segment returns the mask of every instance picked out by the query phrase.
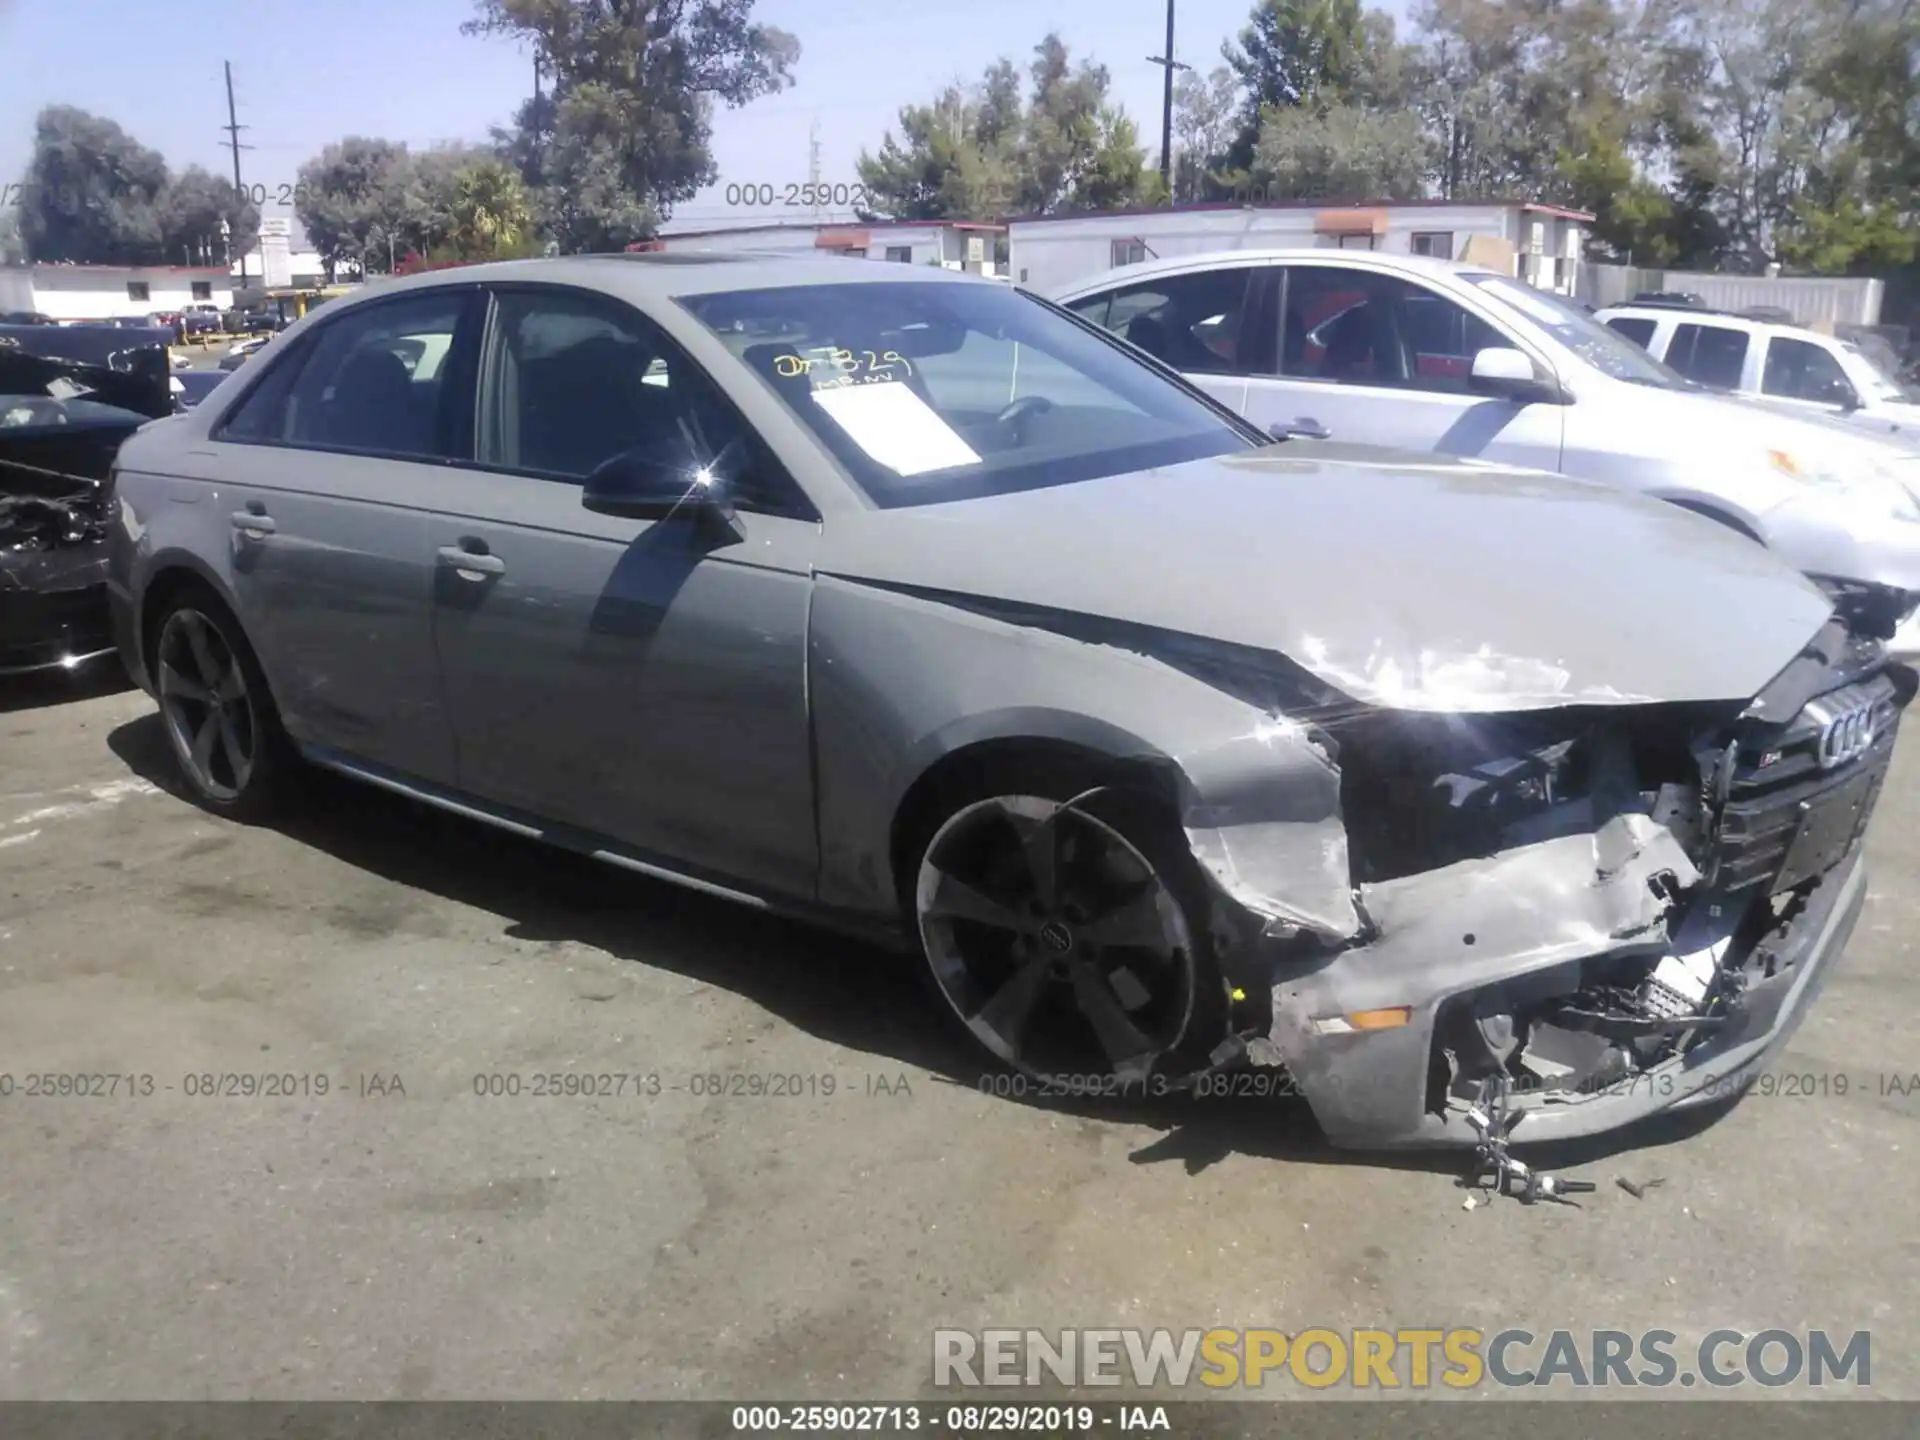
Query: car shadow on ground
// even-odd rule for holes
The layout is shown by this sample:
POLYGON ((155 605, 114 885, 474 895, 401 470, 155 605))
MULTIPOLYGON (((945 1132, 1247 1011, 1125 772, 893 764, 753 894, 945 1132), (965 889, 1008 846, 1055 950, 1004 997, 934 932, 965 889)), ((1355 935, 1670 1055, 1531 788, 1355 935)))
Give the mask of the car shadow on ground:
MULTIPOLYGON (((1193 1175, 1235 1154, 1301 1163, 1352 1165, 1459 1174, 1468 1161, 1460 1152, 1363 1152, 1332 1149, 1303 1101, 1277 1083, 1266 1096, 1116 1098, 1039 1092, 1037 1085, 981 1067, 941 1015, 908 956, 618 869, 318 769, 302 772, 293 801, 270 828, 371 874, 499 917, 509 937, 532 942, 567 941, 733 991, 804 1032, 853 1052, 916 1067, 947 1083, 1041 1109, 1157 1131, 1129 1157, 1138 1165, 1177 1163, 1193 1175)), ((1710 1114, 1658 1118, 1625 1135, 1538 1148, 1528 1160, 1550 1170, 1592 1164, 1619 1152, 1681 1140, 1713 1122, 1710 1114)), ((190 804, 156 713, 111 731, 107 745, 134 773, 190 804)))
POLYGON ((38 670, 16 675, 0 675, 0 715, 98 698, 131 690, 133 685, 116 654, 108 654, 71 669, 38 670))

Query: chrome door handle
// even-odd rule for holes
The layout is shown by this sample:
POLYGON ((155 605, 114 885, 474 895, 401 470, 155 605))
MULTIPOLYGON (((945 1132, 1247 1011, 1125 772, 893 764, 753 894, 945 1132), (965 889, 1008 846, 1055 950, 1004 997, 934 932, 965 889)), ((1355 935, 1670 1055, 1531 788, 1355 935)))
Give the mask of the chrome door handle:
POLYGON ((441 564, 470 574, 493 575, 505 574, 506 566, 502 559, 489 553, 472 551, 456 545, 438 547, 437 556, 441 564))
POLYGON ((249 510, 237 511, 231 517, 233 527, 237 530, 254 535, 264 535, 274 533, 277 527, 275 521, 267 515, 249 510))

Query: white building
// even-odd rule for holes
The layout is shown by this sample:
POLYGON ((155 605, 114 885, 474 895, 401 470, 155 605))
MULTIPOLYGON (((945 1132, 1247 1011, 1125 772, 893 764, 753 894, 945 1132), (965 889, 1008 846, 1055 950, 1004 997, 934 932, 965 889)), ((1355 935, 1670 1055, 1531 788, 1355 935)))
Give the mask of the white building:
POLYGON ((95 321, 123 317, 143 317, 158 312, 178 312, 195 303, 212 303, 224 309, 233 303, 234 280, 225 267, 107 266, 64 264, 0 265, 0 310, 35 311, 63 321, 95 321))
POLYGON ((1591 214, 1533 203, 1413 201, 1330 206, 1320 201, 1230 202, 1060 217, 1014 218, 1007 223, 1011 277, 1015 283, 1043 293, 1121 265, 1182 255, 1246 248, 1360 248, 1469 260, 1518 276, 1541 288, 1572 295, 1591 214))
POLYGON ((264 262, 264 286, 269 289, 314 288, 324 283, 325 267, 297 219, 291 216, 262 217, 258 245, 253 252, 234 261, 231 274, 242 283, 242 288, 262 283, 262 266, 264 262))
POLYGON ((795 254, 840 254, 908 264, 936 264, 977 273, 995 274, 995 245, 1007 229, 1002 225, 936 221, 857 224, 790 223, 664 232, 646 247, 672 252, 706 250, 795 254))

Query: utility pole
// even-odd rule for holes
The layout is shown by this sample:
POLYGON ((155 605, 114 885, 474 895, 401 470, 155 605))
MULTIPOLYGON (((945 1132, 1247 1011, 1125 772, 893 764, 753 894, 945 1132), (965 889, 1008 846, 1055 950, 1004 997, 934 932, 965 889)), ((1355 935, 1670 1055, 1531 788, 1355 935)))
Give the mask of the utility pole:
POLYGON ((813 195, 812 217, 815 224, 820 224, 822 209, 820 197, 821 165, 820 123, 817 113, 811 122, 809 149, 809 192, 813 195))
POLYGON ((1161 152, 1160 173, 1171 204, 1172 194, 1172 141, 1171 136, 1175 71, 1192 69, 1187 65, 1177 62, 1174 57, 1175 0, 1167 0, 1165 55, 1147 57, 1150 63, 1161 65, 1164 69, 1163 106, 1163 132, 1161 152))
MULTIPOLYGON (((228 124, 223 128, 227 133, 232 159, 236 206, 242 206, 249 200, 242 181, 240 150, 254 148, 240 143, 239 132, 248 127, 237 124, 231 62, 223 62, 229 118, 228 124)), ((241 258, 241 280, 243 289, 247 278, 247 257, 243 254, 241 258)), ((263 287, 265 282, 264 247, 261 241, 262 280, 263 287)))

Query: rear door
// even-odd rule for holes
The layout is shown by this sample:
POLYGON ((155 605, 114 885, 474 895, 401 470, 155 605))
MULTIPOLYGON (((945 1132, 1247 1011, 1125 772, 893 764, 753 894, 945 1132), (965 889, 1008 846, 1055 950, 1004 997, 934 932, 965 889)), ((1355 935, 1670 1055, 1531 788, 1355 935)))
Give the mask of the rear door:
MULTIPOLYGON (((1552 470, 1560 464, 1565 406, 1521 403, 1475 393, 1470 380, 1473 358, 1484 347, 1528 348, 1442 292, 1400 276, 1355 266, 1300 264, 1273 268, 1268 285, 1280 323, 1274 362, 1250 378, 1244 413, 1263 428, 1312 421, 1338 439, 1445 453, 1552 470)), ((1547 362, 1533 355, 1537 370, 1547 362)))
POLYGON ((468 357, 477 340, 481 296, 476 287, 458 286, 413 293, 351 308, 275 360, 237 407, 215 427, 204 474, 215 482, 211 499, 231 530, 231 575, 242 620, 263 661, 284 719, 296 738, 440 784, 455 779, 452 741, 433 648, 431 603, 436 575, 426 518, 449 492, 448 472, 461 462, 471 385, 468 357))
POLYGON ((474 469, 462 472, 419 543, 437 566, 433 629, 458 739, 460 788, 497 806, 604 836, 683 868, 799 896, 814 891, 816 860, 806 668, 807 619, 820 524, 796 485, 709 378, 644 314, 606 295, 556 286, 496 286, 483 350, 474 469), (680 518, 650 521, 592 513, 581 506, 582 481, 603 461, 672 433, 688 434, 710 455, 740 440, 734 483, 740 535, 680 518))
POLYGON ((1664 358, 1667 365, 1700 385, 1727 393, 1739 393, 1748 377, 1749 352, 1753 336, 1746 330, 1731 326, 1688 321, 1676 325, 1664 358))

